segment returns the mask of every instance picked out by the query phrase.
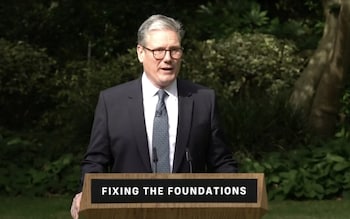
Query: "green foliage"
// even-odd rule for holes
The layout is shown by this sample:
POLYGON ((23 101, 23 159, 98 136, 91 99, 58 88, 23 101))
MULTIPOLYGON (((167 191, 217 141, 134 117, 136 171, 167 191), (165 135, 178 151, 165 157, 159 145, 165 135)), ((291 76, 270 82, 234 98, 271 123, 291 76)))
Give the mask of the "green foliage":
POLYGON ((269 19, 267 16, 267 11, 262 11, 261 8, 260 4, 256 3, 253 3, 252 2, 250 11, 246 12, 243 16, 242 23, 247 25, 246 27, 253 29, 265 26, 268 23, 269 19))
POLYGON ((292 86, 295 80, 299 75, 305 60, 297 55, 297 49, 292 42, 284 40, 280 40, 271 35, 263 34, 252 34, 248 33, 244 34, 234 33, 225 40, 209 40, 197 44, 195 49, 191 49, 186 52, 182 76, 192 78, 196 81, 209 83, 219 90, 227 89, 231 96, 239 93, 243 93, 249 96, 249 90, 260 89, 265 91, 270 95, 276 94, 292 86), (196 59, 201 61, 204 65, 198 66, 196 59), (214 80, 218 84, 213 84, 214 80))
POLYGON ((271 4, 266 3, 262 4, 264 9, 269 12, 270 22, 262 28, 258 28, 260 32, 272 34, 280 38, 286 38, 294 41, 302 51, 316 48, 323 32, 324 22, 322 4, 322 2, 317 0, 298 1, 286 0, 279 0, 271 4))
POLYGON ((337 133, 338 137, 342 137, 341 136, 348 138, 350 141, 350 83, 348 83, 345 87, 343 96, 342 97, 340 101, 341 102, 341 106, 339 114, 339 120, 338 129, 341 130, 337 133))
POLYGON ((267 24, 269 19, 267 16, 267 11, 263 11, 260 6, 253 0, 246 0, 236 1, 227 0, 223 1, 209 1, 205 4, 201 4, 193 15, 187 18, 185 15, 183 18, 185 20, 190 19, 191 22, 194 18, 197 21, 187 27, 191 39, 198 39, 202 40, 214 38, 222 38, 227 36, 234 32, 240 30, 240 32, 251 31, 251 29, 261 27, 267 24))
POLYGON ((324 26, 324 22, 320 20, 316 21, 295 20, 281 21, 278 17, 271 20, 269 27, 261 31, 274 35, 279 38, 287 38, 291 40, 302 50, 313 49, 317 47, 320 37, 321 38, 324 26))
POLYGON ((235 1, 228 0, 224 1, 209 1, 205 4, 199 5, 198 9, 191 17, 183 16, 182 19, 191 24, 189 25, 186 24, 191 39, 207 40, 212 38, 217 39, 225 38, 234 32, 249 33, 266 33, 274 35, 282 39, 288 39, 292 40, 297 44, 299 48, 306 49, 314 49, 323 33, 323 17, 322 2, 315 0, 300 1, 282 0, 272 2, 266 1, 258 1, 253 0, 243 1, 235 1), (186 20, 197 20, 193 24, 186 20))
POLYGON ((0 155, 0 195, 38 195, 61 194, 68 192, 71 193, 75 192, 79 181, 78 176, 80 171, 77 158, 70 153, 59 155, 55 157, 51 157, 53 160, 43 152, 46 145, 43 145, 36 140, 26 139, 10 133, 6 133, 0 136, 0 145, 2 152, 0 155))
POLYGON ((312 19, 312 18, 316 19, 323 14, 322 8, 322 4, 323 3, 318 0, 307 0, 303 1, 285 0, 278 0, 273 3, 268 5, 270 6, 269 10, 273 16, 280 17, 286 20, 291 19, 312 19))
POLYGON ((246 150, 254 152, 266 151, 278 148, 291 147, 301 138, 302 121, 299 116, 291 113, 286 104, 285 100, 301 70, 304 60, 296 54, 296 48, 294 44, 288 41, 278 39, 270 35, 262 34, 245 34, 236 33, 224 40, 209 40, 197 43, 195 48, 187 49, 180 77, 187 78, 215 89, 219 98, 219 103, 226 126, 225 130, 229 130, 228 136, 231 144, 236 150, 246 150), (201 65, 197 63, 206 63, 201 65))
POLYGON ((54 69, 55 61, 48 57, 44 49, 37 49, 23 42, 16 42, 14 43, 1 39, 0 40, 0 114, 4 116, 0 116, 0 123, 6 126, 18 129, 32 127, 40 117, 42 113, 49 109, 54 103, 52 102, 50 97, 55 90, 55 87, 51 79, 54 73, 54 69))
POLYGON ((266 177, 266 181, 268 192, 270 199, 282 200, 285 199, 321 199, 346 197, 346 194, 350 192, 350 142, 345 138, 337 138, 321 144, 308 147, 304 146, 294 150, 282 152, 278 152, 266 154, 263 159, 258 161, 247 157, 242 160, 242 172, 264 172, 266 177))
POLYGON ((130 0, 106 1, 87 0, 61 1, 29 0, 31 1, 16 1, 2 0, 0 3, 0 35, 6 39, 16 41, 24 41, 32 45, 37 45, 42 48, 47 48, 48 54, 64 64, 73 60, 82 60, 87 59, 87 52, 90 46, 91 55, 96 59, 103 60, 110 60, 127 51, 127 49, 134 46, 137 38, 136 33, 138 28, 142 21, 152 14, 161 13, 178 18, 187 17, 191 17, 198 5, 207 1, 205 0, 190 1, 186 0, 168 1, 147 0, 149 1, 130 0))

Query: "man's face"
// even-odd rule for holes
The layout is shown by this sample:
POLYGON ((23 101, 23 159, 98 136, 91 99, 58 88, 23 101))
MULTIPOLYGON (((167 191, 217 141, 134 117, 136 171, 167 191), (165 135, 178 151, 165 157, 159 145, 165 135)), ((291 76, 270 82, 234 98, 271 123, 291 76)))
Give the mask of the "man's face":
POLYGON ((179 72, 181 64, 181 58, 177 59, 172 58, 169 51, 166 52, 164 58, 160 59, 156 59, 153 55, 152 50, 166 49, 167 50, 172 49, 181 48, 181 45, 179 37, 175 31, 169 30, 153 30, 155 31, 150 31, 146 37, 145 44, 144 46, 148 48, 147 49, 140 45, 137 46, 138 59, 143 65, 144 71, 149 79, 155 86, 160 88, 164 88, 171 84, 176 78, 179 72))

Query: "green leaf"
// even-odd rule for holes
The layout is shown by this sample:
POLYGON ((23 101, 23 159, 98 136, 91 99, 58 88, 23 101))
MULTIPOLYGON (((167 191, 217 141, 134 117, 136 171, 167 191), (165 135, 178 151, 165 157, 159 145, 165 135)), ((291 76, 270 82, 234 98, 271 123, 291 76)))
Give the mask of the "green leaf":
POLYGON ((333 170, 338 172, 343 171, 345 171, 350 168, 350 162, 338 162, 340 163, 336 163, 333 168, 333 170))
POLYGON ((326 159, 329 161, 340 162, 344 162, 345 160, 345 158, 338 155, 330 154, 328 152, 326 159))

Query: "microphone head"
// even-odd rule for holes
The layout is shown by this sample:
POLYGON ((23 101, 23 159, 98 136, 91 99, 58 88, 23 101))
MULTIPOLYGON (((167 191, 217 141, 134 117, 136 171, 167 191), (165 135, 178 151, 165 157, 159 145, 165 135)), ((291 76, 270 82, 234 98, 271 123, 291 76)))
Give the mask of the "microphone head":
POLYGON ((188 161, 192 161, 192 159, 188 148, 186 148, 186 160, 188 161))
POLYGON ((192 173, 193 172, 192 161, 192 160, 189 149, 187 147, 186 150, 186 159, 188 163, 189 167, 189 172, 192 173))

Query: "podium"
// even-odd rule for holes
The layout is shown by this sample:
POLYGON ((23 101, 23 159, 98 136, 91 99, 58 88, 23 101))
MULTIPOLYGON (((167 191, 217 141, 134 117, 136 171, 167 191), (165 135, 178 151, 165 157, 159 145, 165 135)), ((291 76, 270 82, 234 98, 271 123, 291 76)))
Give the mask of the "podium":
POLYGON ((88 219, 176 219, 256 219, 261 218, 267 212, 268 208, 266 188, 263 173, 174 173, 170 174, 162 173, 124 173, 88 173, 85 177, 82 193, 82 198, 80 207, 79 218, 88 219))

